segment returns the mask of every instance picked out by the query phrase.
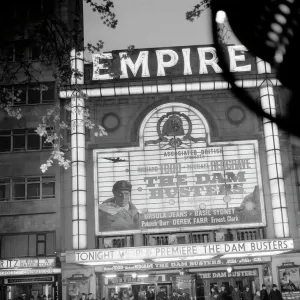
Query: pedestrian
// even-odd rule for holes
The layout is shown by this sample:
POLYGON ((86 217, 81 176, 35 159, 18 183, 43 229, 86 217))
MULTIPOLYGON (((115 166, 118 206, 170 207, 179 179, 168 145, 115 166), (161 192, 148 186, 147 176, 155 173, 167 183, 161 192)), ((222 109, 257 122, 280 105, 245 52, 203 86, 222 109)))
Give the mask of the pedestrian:
POLYGON ((241 291, 240 291, 238 286, 235 286, 233 291, 232 292, 231 297, 232 295, 232 300, 241 300, 242 294, 241 296, 241 291))
POLYGON ((215 287, 211 287, 210 300, 216 300, 218 296, 218 292, 215 287))
POLYGON ((219 289, 219 293, 217 297, 217 300, 228 300, 228 292, 226 290, 225 285, 222 285, 219 289))
POLYGON ((150 286, 147 292, 146 295, 147 300, 155 300, 155 288, 151 286, 151 288, 150 286))
POLYGON ((269 297, 268 292, 266 288, 266 285, 264 284, 262 284, 262 290, 260 292, 260 296, 261 300, 269 300, 269 297))
POLYGON ((256 293, 254 297, 254 300, 261 300, 261 295, 260 291, 256 291, 256 293))
POLYGON ((277 289, 277 285, 275 284, 272 285, 272 290, 270 292, 270 300, 283 300, 281 292, 277 289))
POLYGON ((242 293, 242 299, 245 300, 252 300, 252 294, 250 289, 248 285, 247 286, 246 284, 245 289, 242 293))
POLYGON ((177 300, 178 299, 178 295, 176 291, 177 290, 173 290, 172 295, 168 298, 171 300, 177 300))
POLYGON ((167 294, 164 287, 162 286, 161 285, 160 290, 157 295, 157 300, 167 300, 167 294))

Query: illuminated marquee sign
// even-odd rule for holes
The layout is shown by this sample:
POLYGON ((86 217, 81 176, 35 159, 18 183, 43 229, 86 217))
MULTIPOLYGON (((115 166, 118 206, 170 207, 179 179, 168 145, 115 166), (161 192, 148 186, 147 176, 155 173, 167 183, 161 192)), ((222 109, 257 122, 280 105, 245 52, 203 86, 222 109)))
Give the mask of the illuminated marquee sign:
POLYGON ((204 117, 195 109, 184 104, 172 103, 158 107, 145 118, 140 131, 140 147, 115 149, 95 150, 94 155, 95 178, 96 220, 96 233, 105 235, 138 232, 181 231, 192 229, 235 228, 265 225, 265 215, 257 141, 246 141, 214 143, 210 143, 209 127, 204 117))
POLYGON ((13 276, 32 275, 42 275, 59 274, 61 273, 61 269, 59 268, 40 268, 35 269, 25 269, 7 270, 0 270, 0 276, 13 276))
POLYGON ((56 265, 56 258, 52 257, 46 258, 20 258, 10 259, 0 260, 0 269, 25 268, 46 268, 55 267, 56 265))
POLYGON ((11 278, 5 279, 5 284, 16 284, 33 283, 49 282, 53 282, 54 281, 54 277, 52 276, 45 276, 43 277, 35 277, 17 278, 11 278))
POLYGON ((246 277, 250 277, 248 276, 254 277, 258 277, 259 275, 258 269, 249 269, 245 270, 236 270, 229 273, 230 272, 225 271, 205 272, 198 273, 199 278, 207 279, 222 278, 229 278, 246 277))
POLYGON ((103 266, 103 270, 106 272, 121 271, 145 270, 181 268, 190 268, 205 267, 220 266, 237 265, 252 264, 259 263, 259 264, 268 262, 272 261, 270 256, 264 256, 262 257, 248 257, 240 258, 222 259, 200 260, 183 261, 173 262, 149 263, 132 264, 120 265, 103 266))
POLYGON ((118 284, 130 283, 139 282, 148 282, 146 283, 153 282, 163 282, 165 278, 161 275, 162 276, 149 276, 145 278, 141 277, 133 277, 129 276, 110 278, 105 278, 105 285, 118 284))
POLYGON ((119 248, 117 249, 113 248, 109 249, 84 251, 77 251, 67 254, 67 262, 85 263, 86 262, 109 262, 127 260, 147 259, 181 257, 190 257, 202 255, 221 255, 231 253, 238 254, 236 253, 257 252, 257 256, 259 256, 259 252, 264 251, 286 251, 294 249, 293 239, 284 239, 280 240, 265 240, 255 241, 235 242, 219 243, 197 244, 176 245, 149 247, 119 248))
MULTIPOLYGON (((166 49, 158 49, 136 50, 129 54, 126 52, 118 52, 99 54, 93 54, 93 80, 109 80, 116 79, 110 73, 112 72, 121 74, 119 79, 135 78, 147 78, 171 76, 188 76, 188 75, 221 73, 222 71, 218 64, 218 60, 215 48, 211 47, 199 47, 194 46, 189 47, 166 49), (108 64, 110 69, 108 71, 108 64)), ((250 72, 256 70, 254 58, 249 55, 246 48, 241 45, 232 45, 227 47, 227 53, 230 65, 230 72, 250 72)))

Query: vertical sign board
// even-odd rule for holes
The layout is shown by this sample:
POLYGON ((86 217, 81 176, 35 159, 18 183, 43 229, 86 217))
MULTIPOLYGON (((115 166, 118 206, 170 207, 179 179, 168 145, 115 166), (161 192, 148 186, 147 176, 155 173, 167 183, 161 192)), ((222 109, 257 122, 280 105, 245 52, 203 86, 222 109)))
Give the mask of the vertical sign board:
POLYGON ((278 267, 279 278, 281 293, 282 291, 282 296, 284 300, 295 299, 300 299, 300 267, 299 265, 295 265, 292 263, 284 263, 282 266, 278 267))
POLYGON ((95 189, 96 233, 106 235, 133 232, 147 232, 172 231, 195 229, 231 228, 245 226, 265 226, 265 216, 258 151, 257 141, 244 141, 223 143, 211 143, 208 124, 202 114, 193 108, 184 104, 170 103, 159 107, 152 111, 144 120, 140 129, 140 146, 133 148, 94 150, 95 182, 95 189))

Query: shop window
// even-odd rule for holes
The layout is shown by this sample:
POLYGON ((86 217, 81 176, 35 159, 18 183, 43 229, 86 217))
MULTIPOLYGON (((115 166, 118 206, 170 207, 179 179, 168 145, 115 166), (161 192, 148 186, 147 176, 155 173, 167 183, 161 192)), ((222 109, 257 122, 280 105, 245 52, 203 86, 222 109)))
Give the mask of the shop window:
POLYGON ((2 259, 4 258, 21 257, 49 256, 53 256, 55 253, 55 234, 52 232, 50 233, 27 234, 13 235, 4 235, 0 237, 1 242, 0 247, 1 245, 1 250, 0 254, 2 259))
POLYGON ((21 200, 34 200, 46 198, 55 198, 55 176, 37 176, 35 177, 25 177, 15 178, 11 179, 7 178, 0 179, 0 201, 21 200))

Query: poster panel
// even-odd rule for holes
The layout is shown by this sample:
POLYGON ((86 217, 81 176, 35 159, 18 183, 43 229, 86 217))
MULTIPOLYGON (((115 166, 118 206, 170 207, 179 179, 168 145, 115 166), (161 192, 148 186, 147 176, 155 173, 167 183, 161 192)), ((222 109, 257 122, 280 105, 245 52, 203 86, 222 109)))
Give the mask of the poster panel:
POLYGON ((156 232, 168 230, 210 229, 224 227, 258 226, 265 225, 264 203, 262 193, 257 141, 243 141, 223 143, 211 143, 208 124, 203 116, 195 109, 183 104, 173 104, 160 106, 147 116, 142 124, 140 132, 140 147, 115 149, 95 150, 94 155, 95 176, 96 228, 96 233, 105 235, 133 232, 156 232))
POLYGON ((292 265, 294 266, 286 267, 281 267, 278 269, 279 273, 280 283, 280 288, 284 299, 289 299, 291 296, 294 300, 296 296, 296 298, 300 298, 300 266, 296 265, 292 265))

